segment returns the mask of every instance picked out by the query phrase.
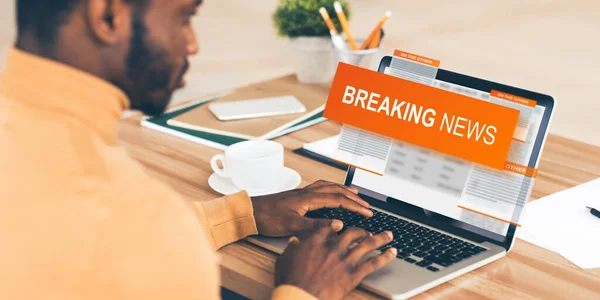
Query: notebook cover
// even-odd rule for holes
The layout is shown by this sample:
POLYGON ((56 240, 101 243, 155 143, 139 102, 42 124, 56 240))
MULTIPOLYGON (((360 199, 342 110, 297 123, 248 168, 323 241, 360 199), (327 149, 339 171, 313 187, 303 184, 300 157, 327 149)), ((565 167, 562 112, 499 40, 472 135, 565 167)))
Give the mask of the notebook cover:
MULTIPOLYGON (((246 139, 242 139, 225 135, 214 134, 212 133, 187 129, 178 127, 171 126, 166 122, 170 119, 205 105, 215 99, 210 99, 212 100, 205 101, 188 106, 184 108, 168 112, 158 116, 146 118, 142 120, 142 125, 145 125, 144 123, 149 123, 163 129, 162 132, 169 134, 178 133, 179 137, 182 134, 192 138, 201 139, 194 142, 203 143, 201 140, 203 140, 225 146, 221 149, 239 142, 246 141, 246 139)), ((152 126, 147 126, 148 124, 144 126, 153 129, 158 129, 152 126)))
POLYGON ((271 117, 230 121, 223 122, 217 119, 208 109, 207 105, 201 106, 174 117, 168 123, 169 125, 221 135, 227 135, 243 139, 255 139, 272 136, 276 132, 281 131, 297 123, 320 113, 327 99, 322 95, 327 95, 328 88, 323 85, 299 85, 296 79, 292 76, 287 76, 255 85, 241 88, 230 94, 213 102, 224 102, 292 95, 305 105, 308 113, 277 116, 271 117))

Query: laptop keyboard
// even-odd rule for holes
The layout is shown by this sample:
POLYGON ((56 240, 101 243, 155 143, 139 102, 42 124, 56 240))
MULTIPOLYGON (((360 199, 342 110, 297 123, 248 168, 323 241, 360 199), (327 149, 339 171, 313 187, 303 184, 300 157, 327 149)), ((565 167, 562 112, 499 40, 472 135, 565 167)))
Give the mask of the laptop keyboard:
POLYGON ((344 222, 344 228, 353 227, 358 227, 375 234, 385 231, 393 231, 394 240, 378 250, 384 251, 391 247, 398 248, 397 258, 434 272, 457 263, 487 250, 479 246, 423 226, 376 210, 372 210, 374 214, 370 219, 358 214, 339 208, 341 209, 322 209, 311 212, 306 216, 313 218, 337 219, 344 222))

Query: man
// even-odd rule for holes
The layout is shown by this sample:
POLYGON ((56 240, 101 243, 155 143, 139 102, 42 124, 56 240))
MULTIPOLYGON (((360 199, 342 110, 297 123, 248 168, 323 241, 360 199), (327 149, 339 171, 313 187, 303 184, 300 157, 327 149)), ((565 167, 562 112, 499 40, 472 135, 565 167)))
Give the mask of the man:
POLYGON ((391 241, 391 232, 374 236, 353 227, 337 235, 343 225, 340 221, 314 220, 303 217, 308 211, 324 207, 342 207, 370 217, 369 205, 358 197, 355 190, 326 182, 317 182, 305 188, 276 195, 250 199, 245 192, 206 202, 186 202, 166 186, 150 178, 117 144, 117 127, 123 110, 131 107, 152 115, 163 112, 174 90, 183 85, 183 77, 188 67, 187 57, 199 51, 190 20, 200 4, 198 0, 17 0, 18 38, 7 59, 7 67, 0 79, 0 189, 2 193, 0 206, 0 299, 217 299, 219 295, 219 273, 216 249, 252 234, 284 236, 316 231, 301 242, 296 237, 277 263, 274 299, 339 299, 351 290, 368 274, 382 267, 396 257, 394 249, 364 261, 363 256, 391 241))

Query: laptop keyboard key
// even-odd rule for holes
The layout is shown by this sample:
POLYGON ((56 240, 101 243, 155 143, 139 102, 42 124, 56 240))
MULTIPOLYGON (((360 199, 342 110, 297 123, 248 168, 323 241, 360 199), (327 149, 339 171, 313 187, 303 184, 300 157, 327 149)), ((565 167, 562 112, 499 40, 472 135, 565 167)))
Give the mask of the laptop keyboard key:
POLYGON ((413 255, 419 257, 423 257, 427 255, 427 253, 425 252, 420 251, 413 253, 413 255))
POLYGON ((442 254, 443 252, 439 250, 434 250, 436 249, 428 251, 428 254, 431 255, 436 256, 442 254))
POLYGON ((414 241, 412 242, 407 244, 408 246, 413 247, 417 247, 421 246, 421 243, 419 242, 414 241))
POLYGON ((441 244, 437 244, 433 249, 443 251, 446 246, 441 244))
POLYGON ((460 251, 461 250, 451 249, 447 251, 445 251, 445 254, 452 255, 458 254, 460 251))
POLYGON ((424 244, 424 245, 417 248, 417 250, 422 251, 428 251, 433 249, 431 247, 424 244))
POLYGON ((415 263, 416 261, 416 260, 408 257, 404 259, 405 261, 411 263, 415 263))
POLYGON ((411 233, 407 233, 402 236, 407 239, 414 240, 418 238, 417 236, 411 233))
POLYGON ((432 247, 438 244, 436 243, 438 242, 432 241, 428 241, 424 243, 424 246, 432 247))
POLYGON ((439 261, 435 262, 435 263, 444 267, 447 267, 453 264, 453 263, 446 261, 439 261))
POLYGON ((406 246, 406 245, 400 250, 404 252, 411 253, 416 252, 416 249, 414 247, 406 246))
POLYGON ((426 269, 432 271, 432 272, 436 272, 440 270, 439 269, 435 267, 431 266, 427 266, 429 267, 426 267, 426 269))
POLYGON ((410 240, 405 238, 401 238, 397 240, 399 243, 404 244, 408 243, 410 240))
POLYGON ((435 249, 442 251, 446 251, 450 249, 451 249, 451 248, 445 245, 442 245, 438 248, 435 249))
POLYGON ((415 265, 422 267, 426 267, 432 264, 432 262, 427 260, 423 260, 419 262, 415 265))
POLYGON ((451 240, 447 239, 442 239, 438 240, 439 244, 445 245, 449 245, 451 242, 451 240))
POLYGON ((451 255, 445 254, 441 254, 443 255, 438 256, 438 259, 444 261, 452 262, 456 262, 457 260, 457 258, 451 255))

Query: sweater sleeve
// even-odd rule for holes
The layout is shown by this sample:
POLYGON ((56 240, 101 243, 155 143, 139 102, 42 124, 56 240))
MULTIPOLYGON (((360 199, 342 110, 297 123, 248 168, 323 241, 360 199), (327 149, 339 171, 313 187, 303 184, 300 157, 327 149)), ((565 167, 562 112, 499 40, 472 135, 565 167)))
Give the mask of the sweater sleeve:
MULTIPOLYGON (((193 202, 201 221, 208 232, 208 234, 214 248, 217 249, 241 239, 258 233, 253 213, 253 208, 250 198, 246 192, 242 192, 204 202, 193 202)), ((275 289, 272 296, 272 300, 319 300, 309 293, 297 287, 289 285, 282 285, 275 289)))
POLYGON ((198 215, 208 233, 209 237, 214 248, 217 249, 244 238, 258 233, 253 213, 253 207, 247 192, 243 191, 238 193, 204 202, 192 202, 198 215))

